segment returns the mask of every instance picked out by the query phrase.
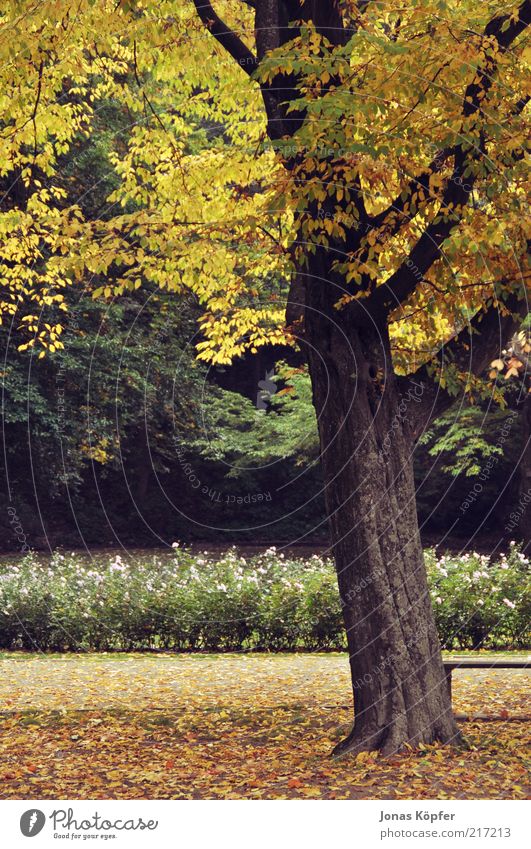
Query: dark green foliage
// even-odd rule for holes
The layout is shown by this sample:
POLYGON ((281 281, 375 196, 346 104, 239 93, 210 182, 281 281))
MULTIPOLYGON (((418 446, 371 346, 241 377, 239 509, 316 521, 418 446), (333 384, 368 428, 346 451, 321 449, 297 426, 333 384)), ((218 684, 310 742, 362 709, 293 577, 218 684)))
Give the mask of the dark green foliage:
POLYGON ((473 477, 480 475, 489 459, 495 458, 491 466, 503 460, 504 454, 509 456, 511 443, 514 443, 518 428, 516 423, 517 415, 511 410, 492 409, 486 412, 475 405, 458 410, 454 408, 437 420, 430 430, 424 433, 419 442, 427 447, 429 456, 443 459, 442 471, 455 477, 462 475, 473 477))
MULTIPOLYGON (((246 359, 237 365, 226 391, 223 377, 194 359, 200 309, 196 301, 146 287, 112 302, 92 299, 91 292, 105 281, 90 279, 66 291, 69 313, 46 317, 65 321, 64 348, 40 360, 18 349, 16 327, 1 326, 3 413, 7 487, 0 496, 1 548, 114 543, 160 544, 178 536, 184 539, 275 541, 305 537, 326 538, 317 431, 307 372, 278 363, 269 382, 278 390, 260 395, 261 365, 246 359)), ((511 425, 511 436, 500 444, 499 432, 509 413, 473 408, 448 413, 421 439, 416 458, 419 515, 428 529, 470 533, 490 514, 489 525, 502 524, 516 490, 515 481, 506 489, 518 451, 518 421, 511 425), (486 467, 481 494, 461 516, 458 508, 486 467)), ((108 156, 125 148, 131 131, 131 116, 114 102, 99 103, 90 137, 78 140, 61 163, 61 185, 89 220, 111 215, 107 200, 118 179, 108 156)), ((189 142, 200 150, 204 146, 206 129, 199 129, 189 142)))

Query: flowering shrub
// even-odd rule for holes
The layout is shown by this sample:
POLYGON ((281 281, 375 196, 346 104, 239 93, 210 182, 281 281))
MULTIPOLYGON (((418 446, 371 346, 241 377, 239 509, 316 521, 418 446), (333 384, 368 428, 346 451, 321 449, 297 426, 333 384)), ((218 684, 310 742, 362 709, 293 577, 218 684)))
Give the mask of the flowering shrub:
POLYGON ((444 556, 437 558, 432 550, 426 553, 426 562, 432 599, 439 635, 444 648, 477 648, 488 646, 528 647, 530 642, 531 605, 529 561, 521 552, 516 544, 511 543, 508 554, 493 563, 487 555, 471 553, 458 557, 444 556))
MULTIPOLYGON (((232 549, 216 561, 206 554, 198 556, 176 547, 170 556, 125 560, 118 554, 96 566, 77 555, 55 554, 46 565, 33 554, 26 555, 19 563, 0 566, 0 648, 50 651, 162 649, 188 651, 268 650, 273 651, 344 649, 345 641, 338 593, 332 563, 316 555, 306 560, 287 559, 274 548, 246 560, 232 549)), ((531 601, 526 588, 530 563, 513 544, 508 554, 492 564, 485 555, 438 556, 431 550, 426 555, 431 594, 441 640, 445 648, 528 647, 531 601)))

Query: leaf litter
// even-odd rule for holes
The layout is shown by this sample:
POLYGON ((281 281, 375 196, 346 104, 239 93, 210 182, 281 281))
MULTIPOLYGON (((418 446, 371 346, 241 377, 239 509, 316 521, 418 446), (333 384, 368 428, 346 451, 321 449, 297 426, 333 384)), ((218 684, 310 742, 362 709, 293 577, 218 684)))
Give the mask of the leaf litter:
POLYGON ((427 746, 385 759, 369 753, 333 761, 329 756, 333 744, 349 730, 352 715, 348 660, 345 655, 70 655, 57 656, 10 654, 0 658, 0 799, 92 798, 217 799, 409 799, 524 798, 529 795, 529 724, 524 721, 529 701, 529 673, 517 670, 465 670, 453 673, 453 700, 455 712, 473 717, 461 724, 469 749, 427 746), (488 722, 472 718, 479 713, 493 720, 488 722))

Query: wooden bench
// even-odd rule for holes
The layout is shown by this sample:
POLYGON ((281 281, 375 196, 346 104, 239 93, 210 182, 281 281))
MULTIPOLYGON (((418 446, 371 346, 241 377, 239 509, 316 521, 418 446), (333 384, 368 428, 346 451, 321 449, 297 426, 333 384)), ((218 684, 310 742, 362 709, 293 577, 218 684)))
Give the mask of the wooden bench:
POLYGON ((503 659, 493 658, 462 658, 449 658, 443 660, 450 697, 451 699, 452 691, 452 672, 456 669, 469 669, 473 668, 488 669, 527 669, 531 668, 531 659, 513 659, 507 658, 503 659))

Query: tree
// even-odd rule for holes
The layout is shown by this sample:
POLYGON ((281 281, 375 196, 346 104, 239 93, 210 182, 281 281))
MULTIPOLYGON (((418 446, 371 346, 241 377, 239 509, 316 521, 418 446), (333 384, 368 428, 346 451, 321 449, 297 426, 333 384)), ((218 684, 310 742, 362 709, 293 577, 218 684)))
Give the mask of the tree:
MULTIPOLYGON (((462 394, 478 398, 492 390, 482 379, 483 371, 511 333, 525 304, 521 261, 527 247, 523 228, 525 111, 523 45, 531 5, 431 0, 409 5, 362 0, 246 0, 109 3, 100 0, 108 68, 117 60, 126 68, 113 76, 113 96, 126 102, 137 122, 126 152, 113 160, 122 184, 108 199, 124 208, 113 219, 76 225, 74 259, 64 259, 74 275, 112 273, 117 281, 100 286, 103 296, 151 281, 178 292, 190 287, 204 306, 200 357, 221 364, 265 344, 296 343, 307 356, 318 422, 327 511, 348 640, 356 711, 353 731, 336 752, 377 749, 390 754, 406 744, 458 741, 460 735, 452 713, 428 592, 417 521, 412 466, 413 446, 425 427, 462 394), (113 15, 121 36, 111 39, 113 15)), ((93 14, 89 0, 76 4, 77 21, 93 14)))
POLYGON ((435 357, 441 367, 449 363, 455 379, 464 372, 469 385, 488 363, 490 352, 506 337, 522 294, 518 263, 524 241, 513 216, 518 207, 522 150, 521 115, 524 104, 518 94, 520 38, 529 20, 531 3, 486 10, 468 3, 424 2, 408 9, 368 2, 256 0, 253 51, 215 12, 210 2, 193 1, 205 28, 246 72, 260 80, 269 137, 281 154, 294 211, 292 254, 295 271, 286 315, 307 354, 319 427, 327 510, 348 639, 356 712, 353 730, 336 752, 377 748, 388 754, 409 743, 458 740, 459 732, 453 718, 427 588, 417 522, 411 457, 414 442, 428 422, 452 402, 447 382, 430 363, 404 377, 394 372, 389 326, 394 314, 417 309, 452 316, 449 298, 467 304, 475 315, 435 357), (485 245, 493 221, 492 190, 495 183, 504 182, 504 225, 513 235, 517 256, 503 268, 507 253, 485 245), (487 250, 488 267, 478 279, 474 254, 487 250), (475 291, 472 299, 465 296, 466 285, 475 291), (462 239, 474 238, 471 250, 462 239))

